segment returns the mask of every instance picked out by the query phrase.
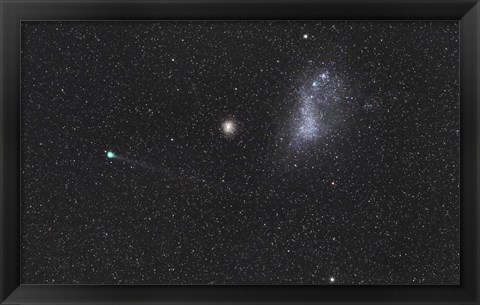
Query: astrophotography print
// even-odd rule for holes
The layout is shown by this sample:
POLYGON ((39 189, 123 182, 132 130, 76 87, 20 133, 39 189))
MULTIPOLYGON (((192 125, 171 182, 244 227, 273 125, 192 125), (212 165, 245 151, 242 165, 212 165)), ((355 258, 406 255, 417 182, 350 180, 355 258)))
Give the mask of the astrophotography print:
POLYGON ((460 284, 459 155, 459 24, 454 21, 38 21, 22 21, 21 61, 22 167, 21 215, 22 219, 22 282, 26 284, 175 284, 416 285, 428 284, 453 285, 460 284))

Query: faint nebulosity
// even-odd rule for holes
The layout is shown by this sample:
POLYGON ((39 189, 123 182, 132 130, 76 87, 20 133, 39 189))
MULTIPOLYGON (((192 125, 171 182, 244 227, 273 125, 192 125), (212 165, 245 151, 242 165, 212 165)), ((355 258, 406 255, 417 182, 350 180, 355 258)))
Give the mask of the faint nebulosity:
POLYGON ((459 284, 459 30, 457 22, 301 21, 150 21, 144 22, 22 22, 22 282, 32 284, 316 284, 325 285, 402 284, 459 284))

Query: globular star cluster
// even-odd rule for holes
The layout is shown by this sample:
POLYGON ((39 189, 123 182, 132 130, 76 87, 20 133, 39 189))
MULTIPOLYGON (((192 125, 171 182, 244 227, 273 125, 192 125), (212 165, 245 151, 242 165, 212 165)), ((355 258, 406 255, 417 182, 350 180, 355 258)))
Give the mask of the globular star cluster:
POLYGON ((230 119, 226 120, 222 123, 222 128, 223 132, 226 137, 232 137, 237 132, 237 128, 238 128, 237 124, 234 120, 230 119))
POLYGON ((378 285, 459 284, 459 72, 458 23, 453 21, 343 21, 250 21, 40 22, 22 22, 22 206, 22 282, 28 284, 263 284, 378 285))

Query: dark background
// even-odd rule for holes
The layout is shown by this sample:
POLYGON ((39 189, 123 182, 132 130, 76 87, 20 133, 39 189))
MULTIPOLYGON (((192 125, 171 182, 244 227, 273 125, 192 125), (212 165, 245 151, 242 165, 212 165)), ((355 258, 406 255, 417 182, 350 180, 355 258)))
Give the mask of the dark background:
POLYGON ((22 28, 22 156, 23 160, 22 225, 22 258, 24 283, 284 284, 459 284, 458 155, 459 151, 458 22, 33 22, 25 22, 22 28), (322 101, 315 116, 322 125, 314 139, 298 138, 299 111, 310 93, 322 101), (228 138, 222 134, 221 123, 228 118, 238 122, 238 133, 228 138), (328 78, 319 89, 311 89, 311 83, 327 72, 328 78), (105 153, 112 150, 120 157, 109 161, 105 153))

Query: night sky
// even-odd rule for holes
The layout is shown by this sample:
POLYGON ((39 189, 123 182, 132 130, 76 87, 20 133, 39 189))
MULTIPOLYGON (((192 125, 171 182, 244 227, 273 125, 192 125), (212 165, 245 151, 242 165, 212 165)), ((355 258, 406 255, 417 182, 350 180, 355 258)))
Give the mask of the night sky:
POLYGON ((318 284, 322 285, 369 284, 459 284, 459 28, 457 22, 232 21, 152 22, 22 22, 22 283, 35 284, 318 284))

